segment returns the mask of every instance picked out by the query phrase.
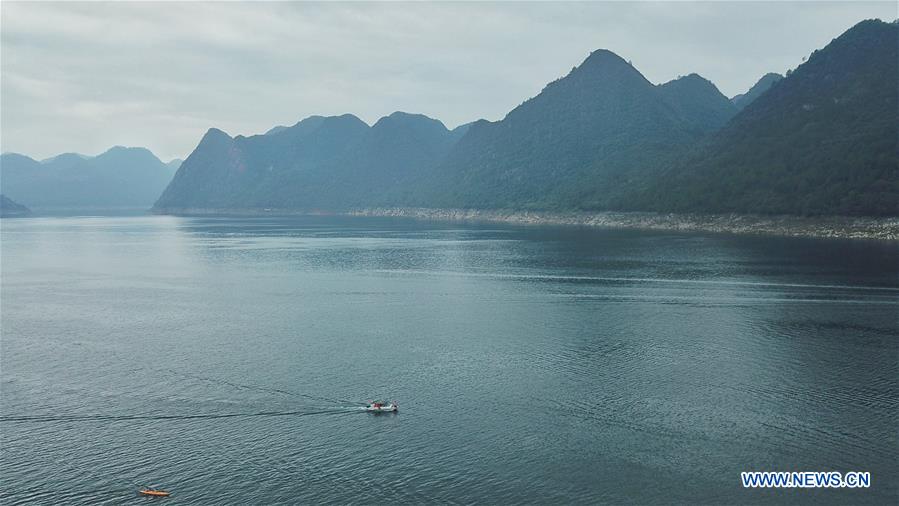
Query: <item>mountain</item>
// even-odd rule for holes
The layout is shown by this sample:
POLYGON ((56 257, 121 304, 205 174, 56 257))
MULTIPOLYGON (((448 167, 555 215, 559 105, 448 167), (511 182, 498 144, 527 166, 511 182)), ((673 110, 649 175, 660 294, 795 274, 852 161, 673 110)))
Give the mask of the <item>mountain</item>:
POLYGON ((614 207, 621 196, 620 188, 639 185, 650 177, 661 162, 723 124, 736 110, 711 83, 695 75, 656 87, 625 60, 608 50, 597 50, 566 76, 549 84, 535 97, 523 103, 498 122, 475 122, 450 153, 435 175, 437 183, 421 193, 418 205, 450 207, 542 209, 597 209, 614 207))
POLYGON ((759 97, 763 93, 773 86, 777 82, 784 78, 782 75, 775 73, 769 73, 760 78, 745 94, 739 94, 731 98, 730 100, 737 109, 742 109, 759 97))
POLYGON ((53 162, 70 164, 81 160, 87 160, 93 157, 86 155, 78 153, 64 153, 48 158, 44 159, 39 162, 44 163, 55 163, 53 162))
POLYGON ((335 211, 361 207, 410 207, 540 210, 615 210, 810 214, 899 215, 897 181, 897 25, 868 20, 853 27, 784 78, 769 73, 744 95, 729 101, 712 83, 694 73, 657 86, 615 53, 603 49, 592 52, 584 62, 497 121, 478 120, 450 131, 439 121, 418 114, 394 113, 369 126, 354 115, 309 117, 289 127, 275 127, 262 135, 233 137, 211 128, 183 164, 154 207, 159 213, 190 209, 233 209, 264 208, 335 211))
POLYGON ((701 212, 737 212, 815 215, 899 215, 899 122, 896 77, 899 73, 899 24, 868 19, 856 25, 822 49, 814 52, 808 60, 746 107, 707 142, 669 168, 646 192, 632 194, 631 205, 654 210, 701 212))
POLYGON ((183 162, 183 160, 178 158, 176 158, 166 163, 166 166, 170 169, 172 174, 174 174, 183 162))
POLYGON ((628 63, 608 50, 597 50, 565 77, 547 85, 544 90, 497 122, 477 121, 449 131, 441 122, 425 116, 398 112, 382 118, 370 128, 355 116, 309 117, 290 127, 275 127, 262 135, 233 138, 213 128, 184 163, 156 205, 156 209, 201 208, 253 208, 342 209, 353 207, 421 205, 430 207, 605 208, 622 196, 618 188, 646 180, 662 161, 719 127, 737 110, 710 82, 694 74, 660 86, 654 85, 628 63))
POLYGON ((332 117, 312 116, 289 127, 249 137, 231 137, 218 129, 210 129, 195 150, 184 162, 171 183, 156 203, 156 209, 179 208, 270 208, 337 209, 358 206, 395 204, 420 176, 420 172, 430 170, 443 158, 466 129, 450 131, 440 122, 422 115, 397 112, 380 119, 372 127, 350 114, 332 117))
POLYGON ((694 73, 658 86, 659 90, 664 98, 678 113, 685 120, 699 132, 705 134, 719 129, 731 119, 738 111, 734 104, 718 90, 712 82, 694 73))
POLYGON ((283 131, 287 129, 288 127, 282 125, 278 125, 278 126, 273 127, 267 131, 264 135, 270 135, 278 133, 283 131))
POLYGON ((2 194, 0 194, 0 217, 20 217, 27 216, 32 213, 27 207, 13 201, 2 194))
POLYGON ((4 194, 35 207, 125 207, 150 206, 170 181, 174 170, 162 162, 149 151, 143 148, 129 148, 117 146, 94 158, 72 153, 62 154, 39 162, 20 154, 11 153, 0 155, 0 184, 4 194))

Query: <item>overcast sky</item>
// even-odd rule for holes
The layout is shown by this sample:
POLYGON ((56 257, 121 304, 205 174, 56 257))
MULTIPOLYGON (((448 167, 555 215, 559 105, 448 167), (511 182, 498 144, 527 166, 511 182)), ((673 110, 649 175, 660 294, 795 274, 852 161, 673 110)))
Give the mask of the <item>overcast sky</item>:
POLYGON ((396 110, 425 113, 451 127, 480 118, 495 120, 580 63, 592 49, 607 48, 630 60, 651 82, 660 83, 694 71, 714 82, 727 97, 744 91, 766 72, 784 72, 860 20, 875 17, 891 20, 897 16, 896 3, 749 2, 585 3, 115 3, 4 3, 0 4, 0 149, 45 158, 65 151, 95 155, 114 145, 146 146, 164 160, 187 157, 208 127, 218 127, 233 135, 261 133, 278 124, 289 125, 308 115, 354 113, 369 124, 396 110))

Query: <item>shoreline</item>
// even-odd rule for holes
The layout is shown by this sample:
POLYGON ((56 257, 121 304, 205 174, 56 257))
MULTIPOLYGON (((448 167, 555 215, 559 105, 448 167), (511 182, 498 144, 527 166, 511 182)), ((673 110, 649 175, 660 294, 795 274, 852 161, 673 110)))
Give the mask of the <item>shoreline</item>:
POLYGON ((410 208, 366 208, 343 211, 329 211, 282 209, 161 208, 151 210, 155 214, 163 214, 187 216, 295 216, 304 215, 408 218, 425 221, 499 223, 522 225, 551 225, 661 231, 728 233, 732 234, 847 239, 899 240, 899 217, 884 218, 831 216, 809 217, 782 215, 721 214, 690 214, 635 212, 556 212, 501 210, 410 208))

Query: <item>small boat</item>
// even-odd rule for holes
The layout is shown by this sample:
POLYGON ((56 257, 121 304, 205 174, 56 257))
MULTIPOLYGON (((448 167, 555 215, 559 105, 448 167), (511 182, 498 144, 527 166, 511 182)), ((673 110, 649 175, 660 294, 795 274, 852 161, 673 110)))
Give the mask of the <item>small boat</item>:
POLYGON ((371 401, 365 408, 366 411, 379 413, 380 412, 398 412, 398 405, 396 401, 394 401, 387 403, 380 401, 371 401))
POLYGON ((140 494, 150 496, 162 497, 166 497, 170 495, 170 492, 167 491, 144 488, 139 491, 140 494))

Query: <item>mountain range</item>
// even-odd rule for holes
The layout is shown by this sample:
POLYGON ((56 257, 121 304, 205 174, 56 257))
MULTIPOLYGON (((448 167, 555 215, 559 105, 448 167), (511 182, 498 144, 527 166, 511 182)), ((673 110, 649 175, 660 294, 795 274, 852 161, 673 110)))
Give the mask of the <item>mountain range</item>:
POLYGON ((449 131, 439 120, 398 111, 369 126, 354 115, 309 117, 290 127, 277 126, 262 135, 232 137, 217 129, 209 129, 155 204, 156 212, 220 211, 257 209, 338 211, 368 207, 404 207, 545 210, 640 210, 712 213, 727 212, 817 215, 899 215, 899 164, 897 160, 897 24, 870 20, 857 24, 786 75, 766 74, 746 93, 728 99, 710 82, 695 73, 655 86, 627 61, 608 50, 595 50, 583 63, 495 122, 481 120, 449 131))
POLYGON ((377 207, 457 208, 495 210, 601 211, 606 210, 714 213, 899 216, 899 104, 897 87, 899 24, 870 19, 854 26, 786 75, 768 73, 746 92, 728 99, 708 80, 693 73, 662 84, 653 84, 628 62, 608 49, 595 50, 580 64, 497 121, 480 120, 451 130, 437 119, 398 111, 369 125, 353 115, 307 117, 291 126, 277 126, 260 135, 234 137, 211 127, 187 159, 163 163, 146 149, 116 147, 94 158, 70 153, 39 161, 12 153, 0 157, 0 180, 4 194, 31 207, 84 207, 153 206, 160 213, 244 211, 248 210, 339 211, 377 207))
POLYGON ((311 116, 290 127, 276 128, 262 135, 231 137, 218 129, 210 129, 176 175, 157 203, 157 208, 175 204, 179 207, 206 208, 228 208, 237 205, 243 208, 273 207, 280 208, 329 209, 394 203, 389 199, 412 185, 419 174, 434 169, 468 128, 463 126, 451 131, 439 121, 421 115, 396 112, 370 126, 351 114, 333 117, 311 116))
POLYGON ((631 195, 631 205, 641 209, 682 212, 761 212, 774 214, 899 216, 899 99, 899 24, 865 20, 820 50, 815 51, 806 62, 760 95, 720 130, 654 180, 649 190, 631 195))
POLYGON ((576 209, 589 210, 615 208, 621 191, 649 179, 669 157, 719 128, 736 113, 736 108, 712 83, 694 74, 658 86, 654 85, 622 58, 607 50, 597 50, 565 77, 547 85, 540 94, 511 111, 502 121, 474 123, 437 169, 414 205, 445 207, 545 209, 559 210, 576 209))
POLYGON ((179 160, 163 163, 147 149, 116 146, 97 156, 92 157, 74 153, 66 153, 40 161, 15 153, 6 153, 0 156, 0 184, 5 195, 31 207, 150 207, 171 180, 173 175, 181 165, 179 160))
POLYGON ((397 112, 380 119, 370 127, 352 114, 334 117, 311 116, 289 127, 277 126, 262 135, 231 137, 216 128, 208 131, 155 205, 158 210, 176 208, 207 209, 260 208, 330 210, 372 206, 400 206, 500 208, 597 208, 606 205, 617 187, 642 173, 651 173, 672 153, 722 127, 738 110, 710 81, 693 74, 656 87, 629 64, 609 50, 597 50, 567 76, 547 85, 544 90, 497 122, 479 121, 449 130, 439 121, 420 115, 397 112))

